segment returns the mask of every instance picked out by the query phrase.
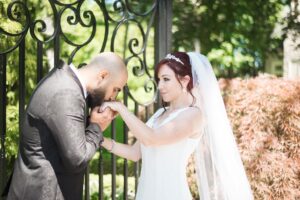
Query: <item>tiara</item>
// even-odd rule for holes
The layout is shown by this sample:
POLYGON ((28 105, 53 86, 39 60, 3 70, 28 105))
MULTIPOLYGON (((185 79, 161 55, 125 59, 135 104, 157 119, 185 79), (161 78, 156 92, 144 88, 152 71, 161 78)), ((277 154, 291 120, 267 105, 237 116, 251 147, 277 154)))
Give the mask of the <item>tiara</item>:
POLYGON ((172 59, 182 64, 183 66, 184 64, 180 59, 173 55, 169 54, 166 54, 168 55, 164 58, 168 59, 172 59))

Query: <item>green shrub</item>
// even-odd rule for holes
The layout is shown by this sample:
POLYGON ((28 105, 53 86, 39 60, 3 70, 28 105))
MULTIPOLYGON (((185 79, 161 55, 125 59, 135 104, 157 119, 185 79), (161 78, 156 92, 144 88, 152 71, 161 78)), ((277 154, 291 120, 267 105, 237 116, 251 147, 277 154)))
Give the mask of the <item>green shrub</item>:
MULTIPOLYGON (((99 176, 96 174, 90 174, 89 179, 89 184, 90 188, 91 200, 98 200, 99 192, 98 190, 99 186, 99 176)), ((104 196, 104 200, 108 200, 111 199, 111 195, 112 191, 111 182, 112 178, 111 175, 104 175, 103 177, 103 181, 104 185, 103 188, 104 196)), ((116 178, 116 199, 119 200, 123 200, 124 191, 123 190, 124 184, 123 179, 124 181, 124 177, 121 175, 117 175, 116 178)), ((134 177, 128 177, 128 200, 133 200, 135 196, 135 189, 134 183, 135 185, 134 177)))

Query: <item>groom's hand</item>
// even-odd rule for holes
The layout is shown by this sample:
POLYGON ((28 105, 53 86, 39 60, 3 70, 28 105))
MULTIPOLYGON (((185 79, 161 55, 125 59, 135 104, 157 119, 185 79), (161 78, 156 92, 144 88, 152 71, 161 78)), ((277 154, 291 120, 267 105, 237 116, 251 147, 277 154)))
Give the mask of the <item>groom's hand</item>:
POLYGON ((111 122, 115 117, 115 115, 113 111, 109 108, 107 108, 101 112, 99 112, 99 107, 96 107, 91 111, 90 122, 95 123, 97 123, 100 127, 103 132, 107 127, 108 127, 111 122))

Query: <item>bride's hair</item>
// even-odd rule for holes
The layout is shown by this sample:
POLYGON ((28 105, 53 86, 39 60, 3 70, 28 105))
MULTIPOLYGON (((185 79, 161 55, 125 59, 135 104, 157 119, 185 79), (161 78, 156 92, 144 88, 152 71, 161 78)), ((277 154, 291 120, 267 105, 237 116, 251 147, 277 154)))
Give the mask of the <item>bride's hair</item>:
MULTIPOLYGON (((158 73, 160 69, 163 65, 167 65, 172 70, 173 70, 179 83, 181 84, 179 79, 187 75, 191 78, 187 86, 187 91, 193 96, 194 100, 192 104, 193 105, 195 101, 194 95, 192 94, 193 84, 192 69, 189 56, 187 53, 183 52, 175 52, 170 54, 169 54, 163 59, 155 66, 155 72, 154 77, 157 84, 158 82, 158 73)), ((164 101, 162 106, 166 106, 167 105, 164 101)))

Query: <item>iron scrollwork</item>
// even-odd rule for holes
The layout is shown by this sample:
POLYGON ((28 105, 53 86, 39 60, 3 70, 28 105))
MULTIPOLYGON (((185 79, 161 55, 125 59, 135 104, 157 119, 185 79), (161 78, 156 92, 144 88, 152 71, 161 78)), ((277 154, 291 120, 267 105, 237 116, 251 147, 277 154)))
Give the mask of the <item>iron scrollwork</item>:
POLYGON ((17 38, 17 40, 14 45, 13 45, 9 47, 1 47, 4 49, 0 49, 0 55, 9 53, 13 51, 18 47, 21 42, 25 37, 30 26, 31 19, 30 18, 30 13, 27 7, 23 2, 19 1, 13 1, 8 5, 6 14, 8 19, 13 22, 16 22, 22 25, 23 25, 20 31, 18 31, 15 33, 9 32, 5 30, 1 25, 0 28, 0 38, 2 34, 2 36, 6 36, 6 38, 17 38), (22 17, 26 19, 22 20, 22 17), (22 9, 24 13, 21 12, 22 9))
MULTIPOLYGON (((99 47, 99 53, 107 50, 107 42, 111 35, 109 51, 115 51, 116 43, 116 37, 121 26, 134 26, 139 33, 139 37, 134 36, 126 41, 126 46, 123 51, 128 49, 127 54, 124 58, 127 65, 134 63, 135 66, 132 67, 132 73, 137 79, 143 76, 148 76, 146 81, 144 77, 144 90, 146 93, 153 92, 153 99, 146 102, 139 102, 127 84, 126 89, 130 97, 135 101, 142 105, 152 104, 155 99, 156 85, 150 72, 151 71, 147 64, 147 44, 149 37, 149 33, 154 24, 154 20, 157 8, 158 0, 155 0, 145 7, 148 9, 142 11, 134 9, 135 7, 130 0, 117 0, 113 1, 97 0, 93 1, 100 11, 103 19, 98 19, 92 10, 86 10, 83 5, 85 3, 91 3, 84 0, 74 0, 67 3, 61 0, 51 0, 42 3, 49 3, 49 8, 52 13, 51 20, 54 24, 50 24, 46 19, 33 19, 30 8, 22 1, 14 1, 8 4, 6 11, 7 19, 22 26, 21 30, 13 33, 6 30, 0 24, 0 37, 9 38, 17 38, 13 45, 8 47, 2 47, 0 50, 0 55, 9 53, 14 51, 29 32, 34 41, 45 44, 52 42, 58 37, 64 41, 68 45, 74 48, 68 56, 68 63, 71 63, 78 52, 84 47, 94 41, 97 29, 99 29, 97 21, 102 20, 104 23, 100 28, 104 29, 103 40, 99 47), (90 35, 79 43, 73 40, 71 35, 65 32, 64 25, 73 26, 78 26, 89 30, 90 35), (52 30, 50 34, 45 34, 45 32, 52 30), (137 62, 131 62, 133 58, 137 62)), ((86 64, 82 63, 79 66, 86 64)))
POLYGON ((130 85, 126 85, 126 90, 131 99, 141 105, 146 106, 151 104, 155 101, 157 93, 157 87, 152 75, 151 75, 149 67, 147 64, 147 44, 149 37, 150 30, 153 25, 157 7, 157 0, 150 6, 150 9, 144 12, 140 12, 134 11, 130 4, 128 0, 125 0, 125 4, 121 3, 122 7, 118 10, 123 12, 122 14, 123 18, 116 23, 118 23, 113 32, 111 43, 111 50, 115 52, 115 38, 121 26, 135 26, 139 32, 140 38, 134 37, 129 39, 126 47, 129 51, 130 55, 124 58, 128 68, 131 68, 130 64, 133 59, 137 60, 132 67, 132 73, 135 77, 136 80, 140 77, 145 76, 148 78, 142 80, 144 81, 143 86, 145 93, 153 93, 152 98, 146 101, 141 101, 130 89, 130 85), (146 31, 143 29, 142 22, 137 19, 150 17, 147 24, 146 31), (137 49, 140 45, 141 49, 137 49))

